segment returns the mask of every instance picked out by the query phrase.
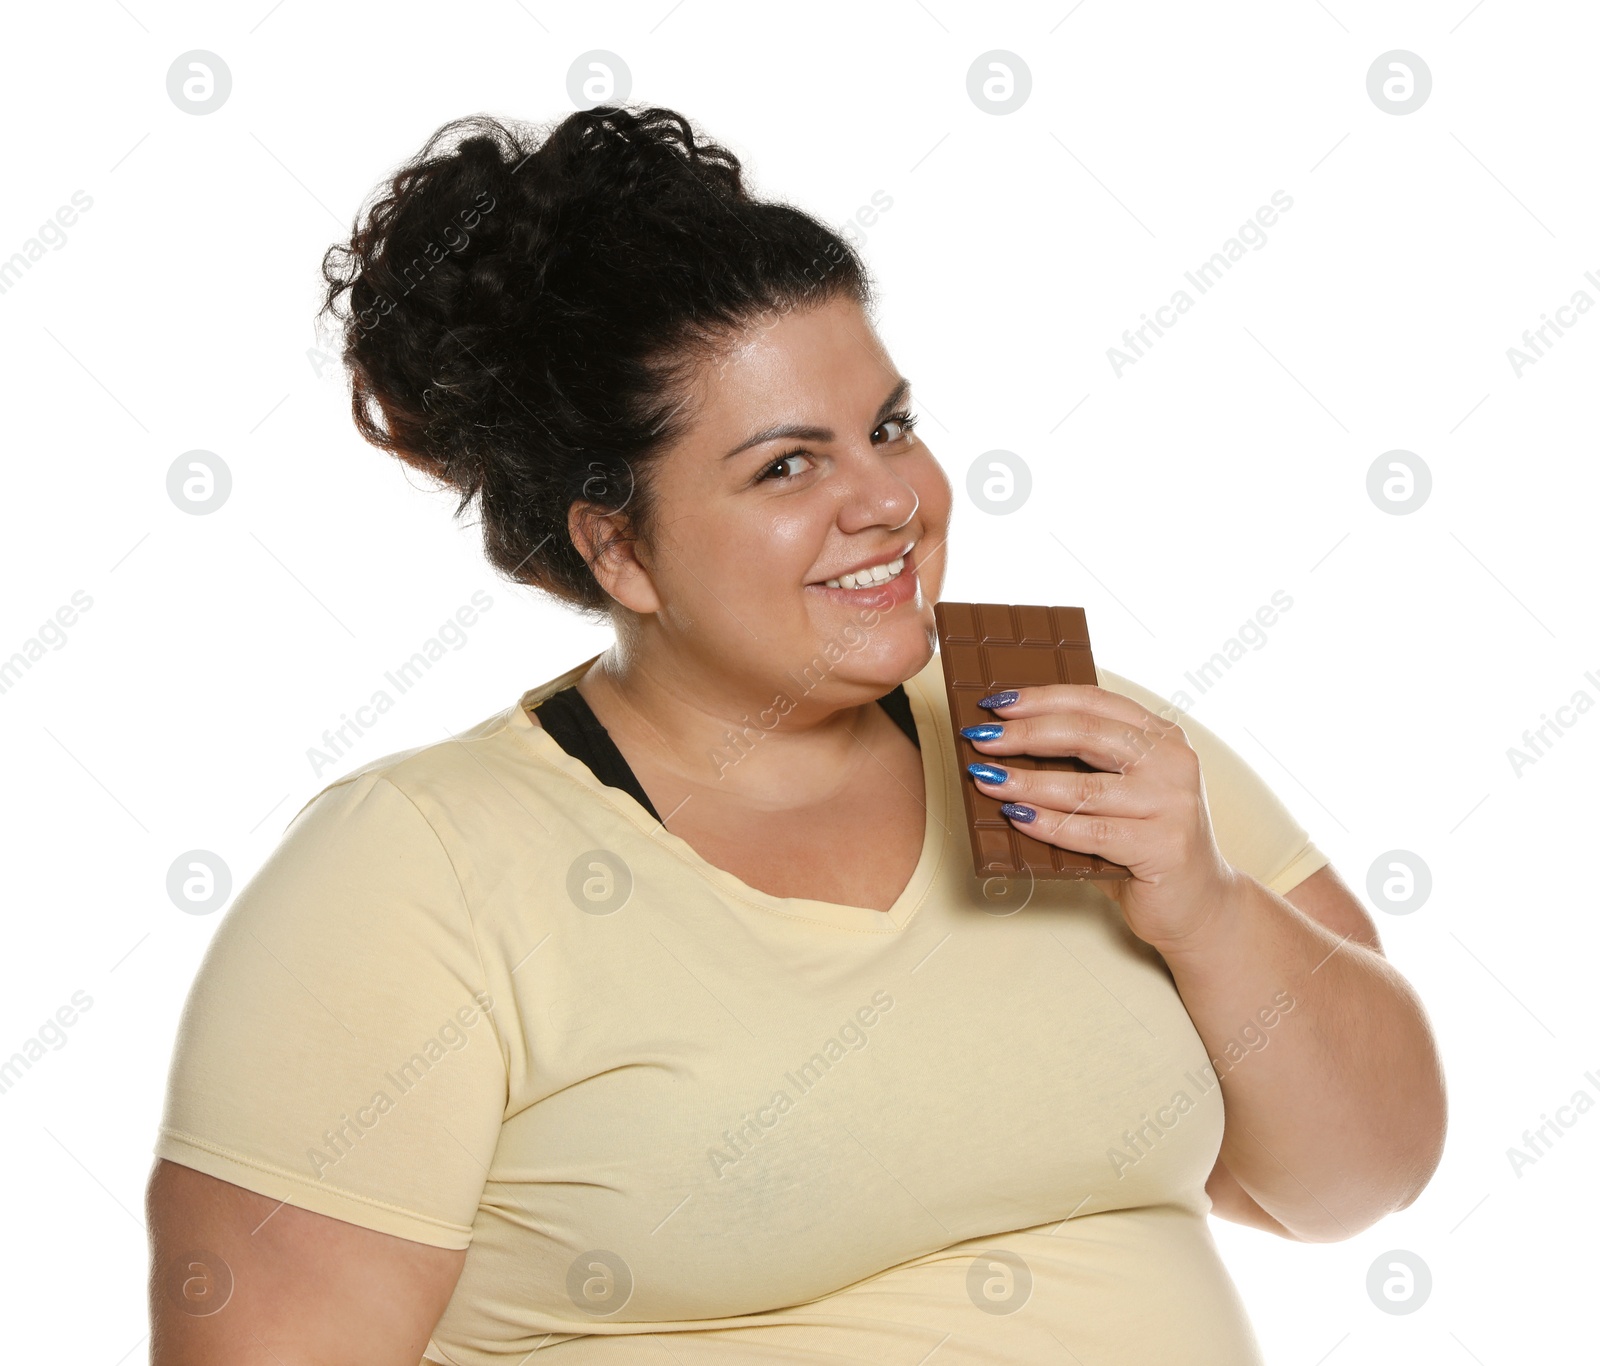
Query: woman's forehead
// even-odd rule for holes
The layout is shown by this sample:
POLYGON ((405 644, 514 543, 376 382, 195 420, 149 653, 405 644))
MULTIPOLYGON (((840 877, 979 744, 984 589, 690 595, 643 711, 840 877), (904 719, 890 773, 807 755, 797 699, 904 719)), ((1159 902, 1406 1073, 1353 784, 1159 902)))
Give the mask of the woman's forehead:
POLYGON ((870 412, 899 378, 874 330, 854 302, 838 301, 751 325, 729 339, 723 351, 703 370, 699 411, 703 427, 726 423, 741 426, 771 418, 775 410, 786 410, 795 421, 805 421, 822 410, 849 411, 865 404, 870 412))

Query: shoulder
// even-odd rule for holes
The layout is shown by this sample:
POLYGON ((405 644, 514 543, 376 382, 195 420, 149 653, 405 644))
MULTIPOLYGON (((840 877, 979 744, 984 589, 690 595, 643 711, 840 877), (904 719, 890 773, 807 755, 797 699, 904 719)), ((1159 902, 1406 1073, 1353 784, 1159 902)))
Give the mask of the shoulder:
POLYGON ((514 702, 463 731, 376 758, 329 781, 305 800, 291 820, 291 825, 314 808, 335 808, 382 781, 406 796, 424 814, 441 802, 452 802, 469 809, 474 795, 486 797, 498 790, 499 800, 537 801, 543 787, 560 788, 563 764, 545 762, 551 756, 531 711, 540 701, 580 678, 598 656, 593 656, 529 689, 514 702))
POLYGON ((519 704, 511 704, 463 731, 445 736, 440 739, 376 757, 328 781, 307 800, 307 805, 329 791, 366 779, 385 778, 399 786, 409 780, 424 781, 460 766, 461 759, 452 752, 458 747, 475 744, 493 746, 497 741, 503 744, 519 704))
POLYGON ((503 820, 508 806, 525 809, 544 800, 558 800, 559 773, 542 762, 538 728, 523 708, 523 698, 463 730, 421 745, 379 756, 326 782, 303 801, 288 822, 288 829, 350 817, 363 808, 373 815, 385 814, 401 826, 422 822, 437 827, 503 820), (441 820, 445 812, 454 812, 454 821, 441 820))

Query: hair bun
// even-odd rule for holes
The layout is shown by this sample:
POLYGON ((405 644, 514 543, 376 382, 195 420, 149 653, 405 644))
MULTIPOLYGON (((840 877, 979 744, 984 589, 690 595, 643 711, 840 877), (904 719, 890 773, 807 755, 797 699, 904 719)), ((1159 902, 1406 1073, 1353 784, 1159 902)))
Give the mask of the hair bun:
POLYGON ((612 200, 647 196, 694 183, 719 190, 734 199, 746 197, 736 156, 719 146, 698 140, 688 121, 677 111, 652 106, 635 112, 624 107, 602 105, 569 117, 553 140, 561 153, 553 170, 581 195, 603 195, 612 200))

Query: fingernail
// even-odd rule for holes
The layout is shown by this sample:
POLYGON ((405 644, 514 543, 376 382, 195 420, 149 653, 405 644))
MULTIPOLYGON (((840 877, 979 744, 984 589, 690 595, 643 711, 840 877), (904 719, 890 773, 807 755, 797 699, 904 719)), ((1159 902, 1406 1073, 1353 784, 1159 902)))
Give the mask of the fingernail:
POLYGON ((969 774, 984 782, 994 784, 1004 784, 1008 779, 1008 773, 1006 769, 997 766, 981 763, 972 763, 967 766, 969 774))
POLYGON ((977 705, 981 707, 990 708, 1007 706, 1018 700, 1019 693, 1014 690, 1008 690, 989 695, 978 701, 977 705))
POLYGON ((1035 820, 1037 813, 1032 807, 1015 803, 1004 803, 1000 809, 1002 814, 1021 823, 1028 823, 1035 820))
POLYGON ((998 738, 1003 734, 1004 726, 997 723, 975 725, 961 728, 960 734, 967 739, 977 741, 986 741, 998 738))

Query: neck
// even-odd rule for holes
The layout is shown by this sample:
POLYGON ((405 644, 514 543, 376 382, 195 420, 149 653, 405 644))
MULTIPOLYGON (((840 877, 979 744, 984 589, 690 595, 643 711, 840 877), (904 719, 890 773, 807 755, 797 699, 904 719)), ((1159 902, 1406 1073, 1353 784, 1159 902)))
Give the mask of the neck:
POLYGON ((678 650, 663 650, 634 633, 619 630, 617 642, 600 656, 578 682, 578 689, 631 764, 667 770, 688 788, 708 788, 763 804, 806 804, 830 798, 864 761, 873 762, 868 739, 877 723, 894 724, 875 703, 876 692, 859 702, 838 705, 805 688, 804 681, 781 671, 773 677, 736 672, 678 650))

